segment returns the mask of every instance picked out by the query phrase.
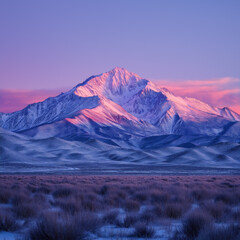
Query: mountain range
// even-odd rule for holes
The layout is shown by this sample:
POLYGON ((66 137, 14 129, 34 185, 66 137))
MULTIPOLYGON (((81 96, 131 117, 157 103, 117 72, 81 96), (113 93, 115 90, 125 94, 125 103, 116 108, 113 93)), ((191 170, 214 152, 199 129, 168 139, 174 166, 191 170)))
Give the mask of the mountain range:
POLYGON ((178 97, 166 89, 160 88, 148 80, 142 78, 136 74, 131 73, 124 69, 117 67, 110 71, 96 76, 92 76, 69 91, 54 97, 49 98, 42 102, 29 105, 23 110, 8 114, 1 113, 0 118, 0 126, 5 129, 12 131, 43 138, 52 136, 69 137, 69 135, 89 135, 98 137, 119 138, 128 138, 134 136, 139 136, 144 137, 148 136, 168 134, 191 135, 199 134, 212 136, 215 135, 221 135, 234 137, 240 135, 240 115, 228 108, 219 108, 211 106, 194 98, 178 97))
MULTIPOLYGON (((42 102, 31 104, 19 111, 11 113, 0 113, 0 133, 2 145, 1 150, 5 160, 14 159, 12 151, 18 151, 14 148, 9 151, 9 142, 13 135, 19 139, 36 144, 36 141, 45 141, 51 139, 51 143, 55 141, 66 141, 72 146, 73 142, 79 144, 88 144, 92 141, 98 142, 99 148, 94 148, 102 151, 107 145, 107 151, 117 151, 116 159, 120 157, 127 148, 126 159, 130 151, 140 151, 147 156, 141 154, 133 160, 149 159, 153 158, 155 162, 163 162, 157 159, 161 154, 158 149, 176 148, 169 150, 168 159, 168 163, 176 162, 169 159, 177 159, 177 164, 186 164, 185 160, 181 160, 189 151, 193 151, 197 147, 208 147, 207 153, 201 155, 199 150, 194 153, 196 158, 204 158, 204 165, 213 161, 217 167, 216 159, 221 158, 224 166, 238 166, 240 160, 238 156, 240 137, 240 115, 227 107, 223 108, 214 107, 196 99, 176 96, 165 88, 161 88, 152 82, 122 68, 116 67, 111 71, 91 77, 70 90, 55 97, 51 97, 42 102), (208 146, 225 143, 230 145, 227 150, 234 148, 234 153, 230 156, 224 152, 219 153, 208 146), (157 155, 146 153, 146 149, 157 151, 157 155), (176 154, 171 158, 171 154, 176 154)), ((188 157, 187 164, 192 164, 192 159, 188 157)), ((84 155, 78 152, 75 157, 84 155)), ((60 158, 58 153, 53 159, 60 158)), ((33 158, 39 155, 33 154, 33 158)), ((55 151, 51 147, 51 152, 55 151)), ((129 162, 133 158, 129 157, 129 162)))

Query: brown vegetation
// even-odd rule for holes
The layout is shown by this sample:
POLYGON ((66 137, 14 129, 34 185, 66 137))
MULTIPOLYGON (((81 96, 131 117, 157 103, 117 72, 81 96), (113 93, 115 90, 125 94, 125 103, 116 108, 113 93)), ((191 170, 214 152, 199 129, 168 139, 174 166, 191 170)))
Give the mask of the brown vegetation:
POLYGON ((239 218, 240 206, 240 177, 236 176, 145 176, 14 176, 0 175, 0 231, 19 231, 30 240, 41 239, 84 239, 87 235, 89 239, 92 234, 99 235, 102 227, 109 225, 122 229, 128 229, 131 233, 128 237, 150 238, 157 235, 156 229, 163 227, 161 222, 167 221, 171 222, 177 221, 183 225, 175 232, 169 232, 169 238, 176 239, 193 239, 197 240, 208 239, 217 239, 220 235, 222 239, 237 239, 240 235, 239 218), (224 226, 219 236, 218 226, 224 226))

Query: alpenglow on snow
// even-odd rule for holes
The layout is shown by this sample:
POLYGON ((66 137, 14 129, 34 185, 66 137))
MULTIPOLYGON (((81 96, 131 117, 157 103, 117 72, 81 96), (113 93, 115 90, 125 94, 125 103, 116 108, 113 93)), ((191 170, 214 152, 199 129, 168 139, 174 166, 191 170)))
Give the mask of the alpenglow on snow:
POLYGON ((211 106, 203 102, 193 98, 183 97, 176 96, 165 88, 160 88, 150 81, 142 78, 136 74, 129 72, 125 69, 116 67, 111 71, 91 77, 79 84, 69 91, 61 94, 55 97, 51 97, 42 102, 31 104, 22 110, 8 114, 0 113, 0 127, 15 132, 38 138, 57 137, 69 139, 84 136, 90 136, 99 138, 122 139, 122 140, 139 137, 143 137, 168 134, 185 135, 198 135, 219 136, 240 137, 240 115, 236 113, 228 108, 219 108, 211 106))

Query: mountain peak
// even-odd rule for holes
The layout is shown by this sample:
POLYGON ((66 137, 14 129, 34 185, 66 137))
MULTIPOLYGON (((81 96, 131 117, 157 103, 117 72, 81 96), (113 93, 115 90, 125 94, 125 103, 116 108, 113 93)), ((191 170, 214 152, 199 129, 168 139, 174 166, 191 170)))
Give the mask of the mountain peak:
POLYGON ((20 111, 10 114, 0 114, 0 127, 15 131, 23 131, 40 126, 47 125, 46 129, 52 124, 54 130, 52 132, 58 131, 64 126, 62 131, 67 134, 69 125, 73 131, 79 131, 79 133, 98 134, 102 136, 106 133, 110 137, 117 135, 121 137, 125 130, 126 136, 132 133, 137 134, 141 133, 145 136, 155 134, 197 134, 216 135, 225 134, 227 128, 234 127, 234 134, 239 132, 240 126, 234 122, 240 121, 240 116, 227 108, 220 109, 212 107, 205 103, 195 99, 178 97, 170 93, 166 90, 160 88, 153 83, 123 68, 115 67, 110 71, 97 75, 91 77, 76 86, 71 90, 54 98, 50 98, 42 102, 31 105, 20 111), (112 130, 101 128, 103 126, 115 126, 112 130), (99 128, 96 133, 96 128, 99 128))
POLYGON ((116 67, 111 70, 102 74, 91 77, 81 84, 77 85, 75 89, 75 94, 82 97, 87 97, 96 95, 99 96, 104 96, 112 99, 114 95, 128 95, 131 91, 131 95, 135 93, 145 87, 148 81, 143 79, 139 76, 123 68, 116 67))
POLYGON ((113 77, 122 78, 126 78, 135 77, 140 79, 140 76, 134 73, 128 71, 127 69, 119 67, 116 67, 111 70, 105 73, 105 74, 110 75, 113 77))
POLYGON ((118 67, 114 67, 111 71, 116 72, 128 72, 128 70, 124 68, 120 67, 116 66, 118 67))

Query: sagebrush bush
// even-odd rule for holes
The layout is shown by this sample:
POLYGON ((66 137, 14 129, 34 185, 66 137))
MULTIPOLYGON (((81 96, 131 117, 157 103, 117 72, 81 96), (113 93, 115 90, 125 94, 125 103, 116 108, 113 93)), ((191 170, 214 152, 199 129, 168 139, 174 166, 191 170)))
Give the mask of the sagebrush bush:
POLYGON ((35 217, 39 211, 40 208, 41 207, 33 202, 29 202, 27 203, 28 202, 19 204, 18 205, 13 207, 13 212, 15 213, 16 217, 21 218, 28 218, 35 217))
POLYGON ((167 203, 165 207, 165 215, 170 218, 176 219, 181 217, 186 209, 186 205, 185 207, 184 203, 167 203))
POLYGON ((166 203, 170 198, 170 194, 167 192, 163 192, 157 189, 154 189, 156 190, 152 190, 150 193, 151 201, 153 203, 166 203))
POLYGON ((193 199, 197 201, 201 201, 207 199, 209 199, 210 198, 212 194, 207 188, 201 187, 196 188, 196 186, 192 191, 192 193, 191 194, 193 199))
POLYGON ((153 227, 149 226, 148 226, 144 223, 143 223, 140 222, 136 224, 134 228, 135 228, 134 231, 133 236, 139 238, 151 238, 155 235, 155 231, 153 227))
POLYGON ((208 203, 203 203, 205 204, 201 207, 210 214, 214 219, 219 220, 221 219, 224 213, 227 209, 224 203, 222 202, 215 202, 217 203, 210 202, 206 202, 208 203))
POLYGON ((124 206, 127 211, 138 211, 140 208, 140 203, 134 200, 126 200, 125 202, 125 206, 124 206))
POLYGON ((110 210, 110 211, 104 214, 103 219, 104 222, 110 224, 116 224, 117 220, 117 219, 119 212, 118 210, 110 210))
POLYGON ((12 192, 10 190, 2 189, 0 192, 0 203, 8 203, 12 195, 12 192))
POLYGON ((235 194, 228 192, 220 192, 222 193, 218 193, 215 198, 215 202, 219 202, 220 201, 225 203, 226 204, 233 204, 238 202, 238 199, 237 199, 235 194))
POLYGON ((137 223, 138 219, 138 215, 135 213, 127 213, 124 219, 122 220, 124 221, 119 221, 117 222, 117 226, 127 228, 134 226, 137 223))
POLYGON ((51 191, 50 187, 44 186, 46 187, 43 187, 35 188, 35 191, 34 192, 38 193, 49 194, 51 191))
POLYGON ((90 212, 82 212, 77 215, 76 216, 75 220, 78 224, 78 225, 83 231, 88 232, 96 233, 101 226, 102 226, 102 222, 100 218, 94 213, 90 212))
POLYGON ((13 231, 18 230, 16 229, 20 226, 17 223, 16 219, 14 217, 11 213, 3 210, 0 210, 0 232, 3 231, 13 231))
POLYGON ((139 219, 141 222, 148 223, 152 222, 156 219, 156 215, 154 214, 154 210, 150 208, 145 209, 142 213, 139 214, 139 219))
POLYGON ((123 199, 119 198, 118 194, 116 193, 109 193, 108 195, 104 197, 104 204, 105 202, 108 206, 112 207, 116 208, 114 207, 119 207, 126 201, 123 199))
POLYGON ((161 217, 163 214, 163 206, 159 204, 155 204, 153 207, 153 212, 152 210, 153 213, 156 217, 157 218, 161 217))
POLYGON ((88 199, 82 201, 82 207, 85 211, 89 211, 93 212, 95 211, 99 208, 99 204, 97 200, 86 200, 88 199))
POLYGON ((147 190, 145 189, 146 190, 138 191, 138 192, 134 194, 133 198, 138 201, 143 202, 147 200, 148 198, 147 190))
POLYGON ((13 196, 10 201, 14 206, 16 206, 24 204, 27 202, 31 201, 30 200, 29 196, 26 195, 26 193, 19 192, 18 194, 13 195, 13 196))
POLYGON ((71 188, 66 188, 66 187, 64 188, 60 188, 54 191, 52 194, 55 198, 65 198, 71 195, 73 191, 72 190, 71 188))
MULTIPOLYGON (((128 234, 135 230, 135 239, 143 237, 150 238, 150 234, 145 233, 152 229, 148 224, 154 224, 157 230, 160 223, 173 222, 178 218, 182 218, 182 226, 172 239, 177 240, 228 239, 239 240, 237 223, 239 223, 240 180, 239 176, 167 176, 163 177, 159 176, 43 176, 9 176, 0 175, 0 204, 0 211, 5 211, 7 216, 1 223, 3 229, 13 231, 15 222, 20 222, 20 233, 30 228, 29 239, 80 239, 89 237, 87 232, 95 232, 103 225, 112 224, 122 228, 128 228, 128 234), (228 228, 230 222, 236 224, 228 228), (115 211, 119 212, 118 217, 115 211)), ((117 234, 114 229, 112 238, 116 238, 119 231, 126 232, 122 229, 117 229, 117 234)), ((95 233, 96 240, 102 233, 103 228, 100 232, 95 233)), ((115 226, 109 226, 111 230, 115 226)))
POLYGON ((69 198, 71 199, 58 200, 52 203, 53 206, 55 206, 59 207, 65 212, 73 215, 79 212, 81 208, 81 202, 79 203, 74 199, 73 199, 69 198))
POLYGON ((100 193, 101 195, 105 195, 108 191, 108 186, 106 185, 102 186, 100 189, 100 193))
POLYGON ((229 225, 231 226, 223 227, 217 227, 213 226, 204 228, 199 234, 199 235, 196 240, 240 240, 240 226, 238 225, 229 225))
POLYGON ((64 215, 57 213, 48 213, 44 215, 39 219, 34 227, 30 229, 27 239, 32 240, 43 240, 41 239, 48 240, 80 240, 85 238, 87 232, 96 232, 99 228, 101 224, 97 216, 92 214, 93 213, 88 213, 84 212, 76 216, 64 215))
POLYGON ((46 195, 41 193, 35 193, 32 197, 32 198, 34 202, 39 203, 41 204, 46 202, 46 195))
POLYGON ((81 228, 78 227, 75 222, 70 219, 66 217, 60 219, 58 215, 56 214, 48 214, 39 219, 34 227, 30 229, 27 239, 32 240, 63 240, 67 240, 69 239, 74 240, 78 240, 83 239, 84 235, 84 233, 81 228))
POLYGON ((193 239, 198 236, 199 232, 206 227, 207 227, 211 226, 212 222, 212 219, 208 213, 199 209, 197 209, 192 212, 184 219, 183 224, 183 232, 189 239, 193 239))

